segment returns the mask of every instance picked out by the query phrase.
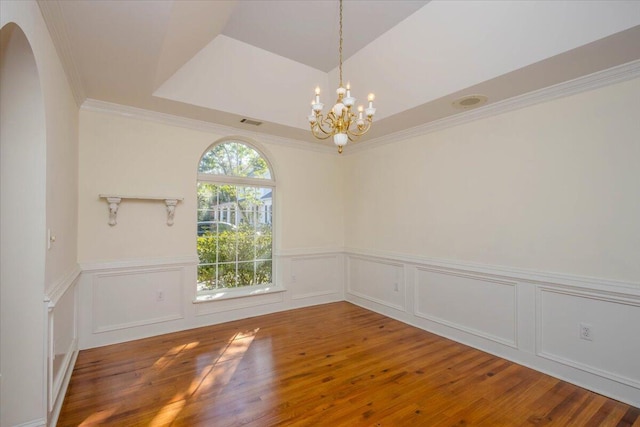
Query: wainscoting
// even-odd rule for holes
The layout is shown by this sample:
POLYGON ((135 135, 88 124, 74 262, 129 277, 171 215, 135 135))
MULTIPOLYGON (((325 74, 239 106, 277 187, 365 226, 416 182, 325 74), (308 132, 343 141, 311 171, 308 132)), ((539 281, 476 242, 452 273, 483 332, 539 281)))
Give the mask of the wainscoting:
POLYGON ((76 268, 54 285, 45 298, 45 304, 47 312, 45 344, 47 364, 46 368, 47 388, 46 386, 48 420, 50 425, 55 425, 59 413, 61 408, 78 352, 78 289, 77 285, 80 275, 80 269, 76 268))
MULTIPOLYGON (((196 300, 195 285, 197 259, 191 257, 88 264, 82 265, 78 285, 70 287, 55 305, 61 308, 73 304, 77 307, 77 334, 72 338, 65 332, 56 333, 56 323, 52 323, 52 361, 64 360, 59 369, 52 365, 52 404, 64 386, 58 385, 66 363, 74 365, 68 346, 75 348, 75 336, 80 349, 90 348, 301 307, 345 300, 420 328, 546 373, 640 408, 640 364, 636 361, 640 350, 640 284, 620 282, 424 258, 354 249, 330 249, 302 249, 280 252, 274 273, 276 288, 264 294, 202 302, 196 300), (589 328, 590 340, 579 336, 583 325, 589 328)), ((69 323, 73 318, 61 317, 56 322, 69 323)))
POLYGON ((348 278, 346 300, 437 334, 508 359, 638 407, 640 403, 640 332, 640 285, 634 284, 455 262, 410 257, 396 254, 383 254, 353 249, 346 252, 348 278), (581 337, 581 328, 585 324, 589 329, 589 337, 581 337))
POLYGON ((84 264, 80 281, 79 344, 81 349, 97 347, 172 332, 300 307, 344 300, 344 256, 341 251, 333 249, 305 249, 281 253, 276 264, 275 275, 277 286, 255 295, 227 295, 223 298, 209 301, 196 300, 197 257, 189 257, 165 259, 131 260, 115 262, 84 264))

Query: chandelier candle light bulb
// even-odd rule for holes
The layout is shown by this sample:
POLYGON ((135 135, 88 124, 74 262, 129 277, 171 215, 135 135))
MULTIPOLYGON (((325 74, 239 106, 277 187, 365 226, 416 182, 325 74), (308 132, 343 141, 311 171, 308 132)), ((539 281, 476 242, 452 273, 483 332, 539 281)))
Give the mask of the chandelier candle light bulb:
POLYGON ((315 98, 312 102, 312 112, 308 117, 312 133, 317 138, 323 140, 333 136, 334 143, 338 146, 338 152, 342 153, 344 145, 360 136, 364 135, 370 129, 376 109, 373 106, 374 96, 371 92, 368 97, 368 107, 365 111, 366 119, 363 115, 363 106, 359 106, 357 115, 352 109, 356 102, 355 98, 351 96, 350 82, 343 88, 342 69, 342 47, 343 39, 342 35, 343 29, 342 21, 343 13, 343 0, 340 0, 339 43, 339 85, 336 91, 337 99, 333 107, 325 116, 322 112, 324 106, 320 101, 320 87, 315 88, 315 98))

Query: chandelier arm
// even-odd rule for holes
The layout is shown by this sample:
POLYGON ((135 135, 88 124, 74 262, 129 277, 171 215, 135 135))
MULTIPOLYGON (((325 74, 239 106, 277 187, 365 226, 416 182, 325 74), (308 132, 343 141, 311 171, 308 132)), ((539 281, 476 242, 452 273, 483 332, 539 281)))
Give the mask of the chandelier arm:
MULTIPOLYGON (((333 128, 332 123, 328 120, 330 120, 329 113, 326 118, 321 115, 318 117, 316 122, 315 127, 323 133, 326 137, 320 139, 325 139, 333 134, 333 128), (329 131, 325 130, 325 126, 326 127, 330 130, 329 131)), ((315 133, 313 134, 317 135, 319 134, 315 133)))
POLYGON ((372 122, 372 120, 367 119, 364 126, 362 130, 352 130, 350 129, 348 133, 354 137, 359 137, 367 133, 371 126, 372 122))
POLYGON ((315 138, 322 140, 328 139, 331 135, 326 133, 323 129, 316 125, 315 125, 311 127, 312 134, 313 134, 315 138), (317 129, 321 130, 324 134, 319 133, 318 134, 317 129))

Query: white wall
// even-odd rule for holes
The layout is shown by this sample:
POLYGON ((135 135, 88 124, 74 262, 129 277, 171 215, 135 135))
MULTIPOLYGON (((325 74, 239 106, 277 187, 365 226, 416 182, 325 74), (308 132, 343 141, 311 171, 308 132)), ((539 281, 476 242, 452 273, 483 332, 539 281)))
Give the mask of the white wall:
MULTIPOLYGON (((33 258, 30 269, 21 271, 21 277, 24 305, 15 299, 5 299, 7 286, 3 277, 3 304, 11 304, 25 313, 34 313, 28 309, 27 301, 38 301, 38 316, 29 315, 22 321, 14 321, 12 325, 19 325, 20 342, 26 342, 24 331, 28 329, 32 347, 21 352, 15 347, 10 350, 19 356, 14 365, 9 367, 11 372, 28 373, 21 381, 22 387, 12 388, 11 398, 16 402, 2 400, 2 425, 26 423, 33 425, 45 424, 50 417, 53 406, 60 404, 59 394, 52 395, 51 372, 54 337, 51 333, 57 302, 73 284, 79 273, 77 266, 77 188, 78 110, 57 53, 37 4, 32 1, 2 1, 0 5, 0 28, 14 22, 24 33, 33 52, 38 76, 42 115, 38 126, 31 124, 31 132, 37 132, 42 141, 40 145, 29 143, 34 138, 29 137, 19 142, 25 147, 36 150, 13 166, 21 170, 7 181, 3 173, 3 209, 15 209, 23 221, 29 222, 34 237, 30 247, 41 255, 42 265, 33 258), (36 200, 38 208, 27 212, 28 204, 15 203, 5 206, 5 190, 22 192, 36 200), (47 250, 46 228, 56 236, 56 242, 47 250), (28 182, 37 179, 41 188, 35 193, 28 182), (30 277, 37 274, 37 281, 30 277)), ((74 335, 75 327, 73 320, 74 302, 58 310, 59 320, 55 329, 61 335, 74 335)), ((20 89, 20 93, 30 93, 34 85, 24 86, 19 80, 29 74, 25 68, 20 72, 23 76, 2 84, 3 95, 9 94, 11 88, 20 89)), ((25 243, 24 236, 15 238, 3 231, 3 250, 25 243)), ((39 114, 37 109, 32 108, 18 113, 18 122, 33 118, 39 114)), ((3 227, 15 228, 18 232, 22 228, 3 215, 3 227)), ((59 378, 65 377, 68 364, 58 366, 59 378)), ((3 134, 3 145, 9 142, 9 136, 3 134)), ((70 356, 76 349, 70 344, 70 356)), ((58 391, 65 388, 61 381, 58 391)), ((8 344, 3 339, 3 347, 8 344)))
POLYGON ((194 304, 196 285, 196 191, 197 167, 201 156, 210 145, 226 136, 223 131, 193 130, 171 124, 120 115, 115 107, 111 112, 82 110, 80 124, 79 258, 83 271, 80 286, 80 347, 85 348, 300 306, 343 299, 343 276, 334 272, 342 270, 342 250, 344 243, 342 173, 338 158, 332 150, 310 151, 257 136, 252 140, 266 155, 273 166, 276 183, 275 216, 275 284, 286 288, 285 292, 255 297, 194 304), (108 226, 108 205, 98 194, 114 194, 138 196, 183 197, 175 212, 175 224, 169 228, 166 223, 166 210, 163 202, 123 200, 120 205, 115 226, 108 226), (162 290, 166 296, 161 304, 155 298, 157 290, 162 290))
POLYGON ((637 118, 637 97, 640 93, 640 79, 519 110, 345 157, 346 243, 347 247, 389 251, 406 254, 630 281, 640 282, 640 196, 640 181, 638 171, 640 122, 637 118))
MULTIPOLYGON (((195 256, 196 204, 197 167, 201 156, 210 145, 228 135, 195 130, 111 114, 82 111, 81 116, 79 236, 79 259, 81 263, 160 257, 195 256), (121 202, 117 226, 109 227, 107 202, 98 198, 99 194, 112 194, 184 197, 184 201, 178 204, 175 215, 175 223, 171 228, 166 226, 166 212, 162 204, 126 201, 121 202)), ((336 156, 329 152, 325 153, 302 150, 256 140, 274 166, 277 189, 278 240, 276 250, 284 251, 306 248, 343 247, 343 197, 341 188, 342 176, 336 156), (310 224, 322 224, 322 227, 309 227, 310 224)))
POLYGON ((640 317, 640 125, 636 100, 640 95, 640 78, 401 141, 356 152, 345 157, 345 221, 347 282, 346 299, 439 334, 532 367, 640 407, 640 336, 637 332, 640 317), (580 324, 591 326, 593 340, 580 339, 580 324))

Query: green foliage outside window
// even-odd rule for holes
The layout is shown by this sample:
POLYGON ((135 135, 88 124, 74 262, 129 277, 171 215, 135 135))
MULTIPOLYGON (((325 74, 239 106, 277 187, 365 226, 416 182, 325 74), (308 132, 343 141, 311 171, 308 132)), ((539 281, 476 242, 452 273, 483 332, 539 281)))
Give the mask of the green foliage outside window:
POLYGON ((225 231, 216 233, 208 232, 197 238, 197 246, 200 262, 198 269, 198 276, 199 290, 208 290, 248 286, 268 283, 272 281, 271 261, 272 253, 272 235, 270 227, 262 227, 256 228, 247 224, 242 224, 237 230, 225 231))

